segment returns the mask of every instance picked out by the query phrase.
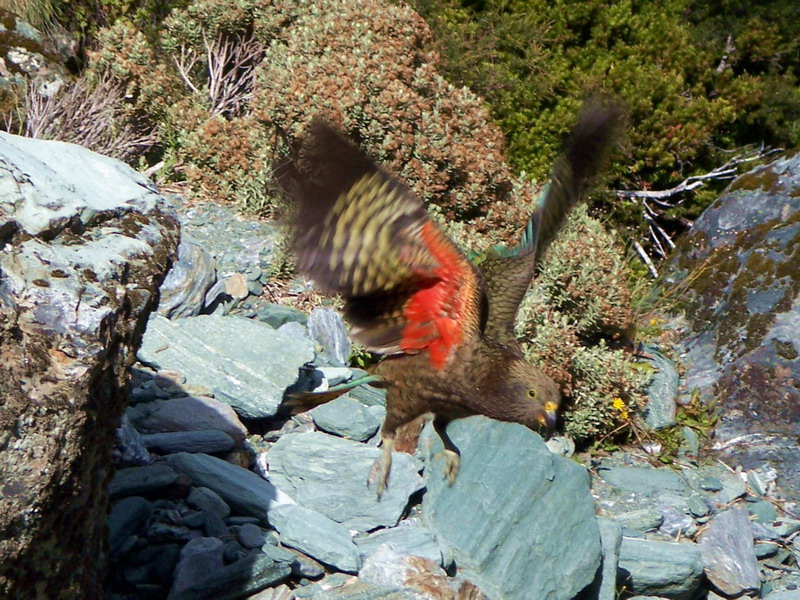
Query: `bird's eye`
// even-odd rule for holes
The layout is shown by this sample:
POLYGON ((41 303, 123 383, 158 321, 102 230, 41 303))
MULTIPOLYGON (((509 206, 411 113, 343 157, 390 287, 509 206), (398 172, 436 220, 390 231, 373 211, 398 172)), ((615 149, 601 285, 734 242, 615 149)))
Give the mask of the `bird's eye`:
POLYGON ((528 397, 531 399, 536 399, 537 395, 537 390, 533 389, 529 389, 527 392, 528 397))

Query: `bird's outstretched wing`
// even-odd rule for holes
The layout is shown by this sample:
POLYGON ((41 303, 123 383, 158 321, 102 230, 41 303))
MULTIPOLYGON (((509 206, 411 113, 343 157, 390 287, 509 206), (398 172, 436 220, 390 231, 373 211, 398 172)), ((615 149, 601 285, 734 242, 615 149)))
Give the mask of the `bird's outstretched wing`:
POLYGON ((582 111, 563 152, 553 168, 550 181, 540 196, 519 244, 513 248, 496 248, 479 263, 484 277, 488 302, 488 313, 484 334, 506 344, 515 343, 514 324, 519 306, 535 273, 538 257, 544 253, 564 223, 567 216, 579 199, 586 182, 595 176, 616 138, 622 122, 622 112, 618 106, 604 100, 589 101, 582 111))
POLYGON ((478 332, 481 292, 480 275, 472 264, 429 217, 421 201, 405 186, 376 165, 324 120, 316 119, 290 155, 277 169, 276 178, 295 201, 295 245, 298 269, 324 290, 341 294, 346 302, 346 317, 353 326, 352 336, 372 351, 388 354, 428 351, 433 368, 443 368, 450 360, 455 349, 478 332))

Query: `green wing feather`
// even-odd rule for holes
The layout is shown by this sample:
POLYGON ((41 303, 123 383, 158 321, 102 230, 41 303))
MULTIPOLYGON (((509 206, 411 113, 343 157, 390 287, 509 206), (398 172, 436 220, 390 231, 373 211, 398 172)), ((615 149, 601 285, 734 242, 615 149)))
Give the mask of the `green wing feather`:
POLYGON ((597 173, 616 138, 622 119, 621 109, 605 101, 595 101, 587 104, 582 112, 563 153, 554 166, 549 183, 539 196, 534 209, 518 244, 512 248, 496 247, 487 255, 478 258, 477 262, 484 276, 488 308, 484 334, 505 344, 516 343, 513 328, 519 306, 535 273, 538 259, 547 249, 564 223, 570 211, 578 201, 583 187, 597 173))

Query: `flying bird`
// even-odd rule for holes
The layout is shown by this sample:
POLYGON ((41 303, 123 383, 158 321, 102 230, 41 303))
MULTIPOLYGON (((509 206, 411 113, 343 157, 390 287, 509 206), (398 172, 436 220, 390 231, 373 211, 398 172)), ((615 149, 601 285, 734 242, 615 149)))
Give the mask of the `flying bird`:
MULTIPOLYGON (((594 101, 584 108, 516 248, 495 248, 476 265, 443 232, 428 215, 422 202, 409 188, 371 160, 324 119, 316 118, 277 170, 277 180, 295 204, 294 241, 298 269, 324 291, 342 295, 352 337, 373 352, 385 355, 367 378, 356 382, 386 387, 386 415, 381 429, 382 453, 367 479, 381 496, 387 484, 398 429, 425 414, 433 413, 433 426, 444 444, 445 474, 452 485, 460 468, 460 452, 447 433, 447 425, 453 420, 479 414, 503 421, 520 423, 532 429, 554 430, 561 398, 559 386, 538 367, 526 362, 513 330, 518 308, 536 271, 537 260, 558 232, 586 183, 597 172, 616 137, 622 114, 611 102, 594 101)), ((326 402, 352 386, 345 385, 324 394, 300 393, 284 403, 292 413, 326 402)))

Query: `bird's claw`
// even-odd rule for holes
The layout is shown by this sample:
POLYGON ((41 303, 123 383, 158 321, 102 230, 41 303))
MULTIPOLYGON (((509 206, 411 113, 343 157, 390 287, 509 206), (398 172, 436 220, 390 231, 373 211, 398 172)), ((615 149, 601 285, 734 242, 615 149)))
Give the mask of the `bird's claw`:
POLYGON ((445 449, 435 455, 437 456, 442 455, 445 461, 444 470, 444 475, 448 480, 450 487, 455 483, 460 467, 460 458, 459 454, 451 450, 445 449))
POLYGON ((387 487, 389 474, 391 465, 391 457, 388 462, 383 454, 372 466, 368 477, 367 484, 368 488, 372 489, 374 487, 379 500, 387 487))

